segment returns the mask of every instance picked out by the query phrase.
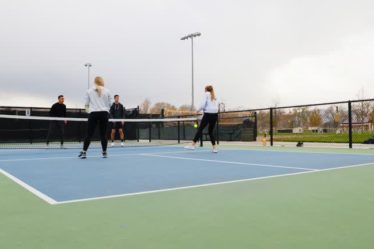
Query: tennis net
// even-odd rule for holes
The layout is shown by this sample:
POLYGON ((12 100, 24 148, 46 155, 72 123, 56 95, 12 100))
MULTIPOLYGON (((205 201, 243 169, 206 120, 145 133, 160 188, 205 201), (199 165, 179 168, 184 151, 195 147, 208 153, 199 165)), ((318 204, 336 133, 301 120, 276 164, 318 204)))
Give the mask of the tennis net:
MULTIPOLYGON (((87 118, 79 118, 65 117, 61 118, 55 117, 34 116, 12 115, 0 115, 0 148, 10 148, 14 149, 19 148, 77 148, 81 147, 87 133, 87 118), (63 140, 63 146, 60 145, 63 140)), ((107 131, 107 137, 110 143, 111 137, 111 132, 115 121, 124 132, 124 146, 143 146, 174 145, 191 141, 196 131, 196 127, 194 124, 198 121, 198 117, 185 117, 181 118, 137 119, 109 119, 107 131)), ((100 140, 98 126, 92 139, 92 146, 100 146, 100 140)), ((115 141, 118 147, 120 144, 120 139, 118 130, 115 131, 115 141)))

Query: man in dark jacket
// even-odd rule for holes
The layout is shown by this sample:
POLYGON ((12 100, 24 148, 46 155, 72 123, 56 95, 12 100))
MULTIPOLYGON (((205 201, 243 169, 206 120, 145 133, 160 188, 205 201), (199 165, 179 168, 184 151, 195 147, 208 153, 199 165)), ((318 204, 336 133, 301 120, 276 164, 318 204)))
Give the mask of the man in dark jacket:
MULTIPOLYGON (((63 148, 64 138, 64 126, 66 125, 67 121, 61 121, 54 120, 50 121, 48 133, 47 138, 47 145, 49 145, 51 135, 55 132, 56 130, 60 139, 61 147, 62 148, 63 148)), ((64 103, 64 96, 59 94, 58 98, 58 102, 52 105, 52 106, 49 112, 49 116, 52 117, 66 117, 66 106, 64 103)))
MULTIPOLYGON (((114 102, 111 107, 110 110, 110 112, 111 118, 116 119, 120 119, 124 118, 125 110, 125 109, 121 103, 119 101, 119 95, 115 95, 114 98, 114 102)), ((121 146, 124 146, 124 136, 123 127, 124 123, 122 122, 111 122, 111 128, 112 126, 111 133, 111 146, 114 146, 114 142, 116 131, 118 130, 120 136, 121 142, 121 146)))

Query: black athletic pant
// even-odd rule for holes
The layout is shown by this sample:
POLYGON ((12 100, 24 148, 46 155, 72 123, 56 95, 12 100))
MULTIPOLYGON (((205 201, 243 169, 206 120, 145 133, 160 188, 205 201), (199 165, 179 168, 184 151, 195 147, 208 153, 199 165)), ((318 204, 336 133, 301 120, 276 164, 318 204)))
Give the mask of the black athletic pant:
POLYGON ((51 122, 50 120, 49 127, 47 137, 47 144, 49 144, 51 136, 56 130, 58 134, 59 139, 60 137, 61 146, 64 142, 64 121, 58 121, 52 120, 51 122))
POLYGON ((103 151, 106 151, 108 142, 106 135, 108 122, 109 115, 107 111, 104 111, 100 112, 91 112, 89 115, 88 120, 87 137, 85 138, 83 150, 87 151, 91 141, 91 139, 94 134, 97 124, 99 124, 99 130, 102 148, 103 151))
POLYGON ((208 125, 208 134, 209 134, 212 145, 216 145, 216 141, 213 132, 215 126, 217 122, 218 116, 218 114, 216 113, 204 113, 203 117, 201 121, 197 132, 193 140, 196 143, 202 136, 203 129, 208 125))

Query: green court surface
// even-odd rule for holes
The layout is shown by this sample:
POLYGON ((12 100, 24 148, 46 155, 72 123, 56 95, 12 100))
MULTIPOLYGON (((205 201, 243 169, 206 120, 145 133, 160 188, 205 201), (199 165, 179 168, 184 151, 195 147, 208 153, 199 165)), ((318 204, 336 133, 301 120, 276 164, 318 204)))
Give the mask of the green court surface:
POLYGON ((213 248, 228 248, 285 249, 296 248, 361 249, 374 247, 374 165, 294 175, 197 188, 75 203, 56 205, 49 205, 0 173, 0 248, 9 249, 17 248, 21 249, 84 248, 90 249, 101 248, 109 249, 124 248, 138 249, 213 248))

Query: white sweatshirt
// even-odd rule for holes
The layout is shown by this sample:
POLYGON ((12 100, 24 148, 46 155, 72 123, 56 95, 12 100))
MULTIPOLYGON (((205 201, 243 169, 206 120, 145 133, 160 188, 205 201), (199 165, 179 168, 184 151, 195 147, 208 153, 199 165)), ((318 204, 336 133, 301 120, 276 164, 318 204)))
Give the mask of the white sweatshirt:
POLYGON ((89 108, 89 113, 93 112, 97 112, 104 111, 109 112, 112 102, 112 98, 111 94, 109 90, 105 88, 102 88, 101 97, 96 90, 96 87, 91 87, 87 92, 85 98, 85 105, 90 107, 89 108))
POLYGON ((200 107, 197 111, 199 112, 202 111, 205 113, 218 113, 218 101, 216 100, 211 101, 211 96, 210 92, 205 92, 204 99, 200 107))

